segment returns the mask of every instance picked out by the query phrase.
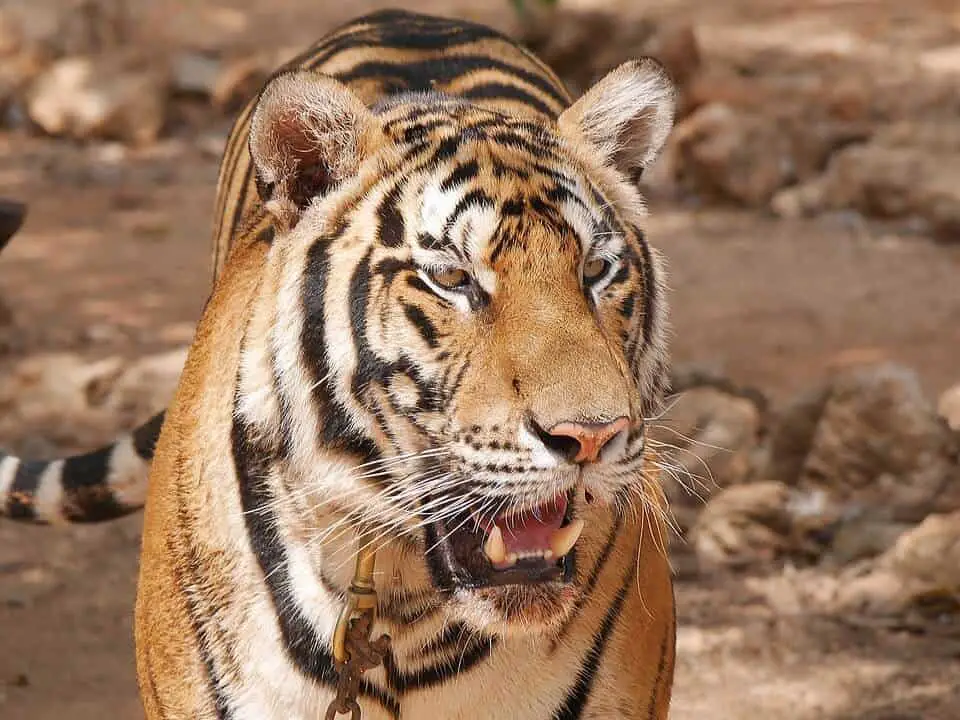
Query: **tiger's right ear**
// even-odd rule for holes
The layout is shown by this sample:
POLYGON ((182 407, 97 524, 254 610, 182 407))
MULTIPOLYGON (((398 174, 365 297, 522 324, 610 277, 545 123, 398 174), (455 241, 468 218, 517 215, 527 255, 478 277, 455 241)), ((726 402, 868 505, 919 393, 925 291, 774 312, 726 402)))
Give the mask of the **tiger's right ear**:
POLYGON ((358 170, 363 160, 376 149, 383 136, 378 121, 357 96, 342 84, 330 77, 307 71, 296 71, 279 75, 271 80, 260 95, 250 124, 249 149, 255 167, 257 186, 268 212, 274 216, 281 232, 293 229, 314 197, 322 196, 358 170))

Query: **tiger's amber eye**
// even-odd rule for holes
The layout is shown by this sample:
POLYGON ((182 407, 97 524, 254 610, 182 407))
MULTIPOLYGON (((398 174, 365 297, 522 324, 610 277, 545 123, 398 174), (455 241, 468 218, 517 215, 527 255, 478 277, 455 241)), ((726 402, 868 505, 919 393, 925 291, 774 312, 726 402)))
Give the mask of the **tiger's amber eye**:
POLYGON ((463 288, 469 283, 469 275, 465 270, 457 268, 448 268, 442 270, 430 273, 430 279, 436 284, 442 288, 448 290, 454 290, 463 288))
POLYGON ((583 270, 583 276, 586 282, 590 282, 598 280, 606 273, 610 265, 609 261, 603 258, 595 257, 587 260, 584 265, 583 270))

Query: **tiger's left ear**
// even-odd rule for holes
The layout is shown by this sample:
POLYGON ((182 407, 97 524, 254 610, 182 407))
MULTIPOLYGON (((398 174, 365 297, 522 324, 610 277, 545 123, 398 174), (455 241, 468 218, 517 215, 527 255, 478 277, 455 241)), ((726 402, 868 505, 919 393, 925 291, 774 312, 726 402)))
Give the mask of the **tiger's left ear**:
POLYGON ((383 140, 382 128, 376 118, 351 90, 333 78, 309 71, 293 71, 280 74, 270 81, 260 95, 250 125, 249 148, 256 174, 257 187, 268 211, 276 219, 280 231, 292 229, 314 198, 329 193, 358 170, 362 162, 373 153, 383 140))
POLYGON ((661 64, 650 57, 623 64, 602 78, 558 118, 558 126, 561 134, 571 141, 587 144, 591 152, 598 154, 603 164, 614 166, 632 180, 637 181, 644 170, 649 167, 663 146, 673 125, 676 93, 674 84, 661 64))

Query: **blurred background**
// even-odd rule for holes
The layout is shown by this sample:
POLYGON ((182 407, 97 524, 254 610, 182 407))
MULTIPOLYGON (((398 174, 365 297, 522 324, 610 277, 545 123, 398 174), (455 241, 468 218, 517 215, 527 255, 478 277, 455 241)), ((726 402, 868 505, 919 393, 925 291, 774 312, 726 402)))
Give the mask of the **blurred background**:
MULTIPOLYGON (((649 54, 662 59, 681 88, 680 117, 668 150, 646 179, 652 212, 647 235, 669 260, 676 368, 670 407, 653 429, 669 469, 663 481, 677 521, 671 537, 680 620, 674 719, 956 720, 960 715, 960 8, 959 0, 636 0, 328 2, 321 0, 1 0, 0 5, 0 197, 28 204, 27 222, 0 257, 0 447, 43 458, 95 446, 150 416, 169 399, 211 281, 208 250, 217 163, 233 116, 272 69, 353 15, 390 5, 487 22, 532 46, 578 93, 626 58, 649 54)), ((0 521, 0 718, 141 718, 134 677, 131 619, 141 520, 139 515, 101 527, 35 528, 0 521)))

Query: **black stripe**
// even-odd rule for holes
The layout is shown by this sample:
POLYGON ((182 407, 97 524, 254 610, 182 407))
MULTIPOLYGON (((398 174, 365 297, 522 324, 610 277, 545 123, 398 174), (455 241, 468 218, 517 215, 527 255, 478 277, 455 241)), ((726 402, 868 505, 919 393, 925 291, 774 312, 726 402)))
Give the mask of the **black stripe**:
POLYGON ((405 63, 395 63, 380 61, 372 61, 361 63, 348 70, 334 75, 339 81, 347 83, 360 80, 375 79, 382 82, 388 79, 398 80, 406 90, 419 91, 435 91, 435 84, 446 84, 477 70, 496 70, 515 77, 537 88, 563 106, 567 100, 558 88, 544 76, 484 55, 444 56, 441 63, 435 58, 405 63))
POLYGON ((399 197, 405 184, 401 181, 396 185, 384 196, 377 209, 377 215, 379 223, 379 239, 384 246, 394 248, 399 247, 403 244, 405 233, 405 225, 403 217, 398 207, 399 197))
POLYGON ((310 65, 314 67, 325 62, 339 52, 358 48, 412 50, 431 50, 440 51, 486 39, 499 39, 509 43, 507 39, 499 33, 483 25, 399 11, 389 10, 359 18, 334 32, 334 37, 317 49, 310 65))
POLYGON ((504 130, 491 134, 490 139, 503 146, 523 151, 534 157, 545 158, 555 161, 560 160, 554 150, 554 143, 548 138, 528 138, 515 131, 504 130))
MULTIPOLYGON (((231 237, 235 234, 243 219, 246 208, 246 199, 250 188, 252 177, 252 172, 251 170, 252 162, 249 162, 243 174, 243 183, 240 188, 239 194, 235 203, 231 223, 231 237)), ((247 152, 245 149, 240 152, 247 152)))
MULTIPOLYGON (((207 675, 209 690, 218 720, 230 720, 233 714, 210 648, 210 635, 214 633, 223 634, 213 617, 209 617, 209 608, 200 608, 201 599, 208 600, 206 594, 196 589, 205 587, 203 579, 209 572, 202 561, 207 555, 196 547, 194 538, 187 528, 195 527, 197 519, 192 512, 185 496, 187 491, 179 480, 183 477, 186 456, 180 452, 175 459, 174 489, 177 499, 177 515, 180 531, 175 538, 182 538, 184 548, 180 549, 173 535, 166 542, 168 555, 181 561, 170 563, 176 593, 183 598, 199 654, 207 675)), ((220 638, 220 645, 230 661, 235 662, 234 647, 220 638)))
POLYGON ((651 251, 643 233, 639 228, 635 228, 637 239, 642 255, 643 297, 643 340, 642 347, 646 348, 651 344, 654 320, 657 309, 657 290, 654 266, 651 251))
POLYGON ((450 649, 452 656, 449 660, 409 673, 403 673, 397 667, 392 654, 388 654, 384 661, 388 685, 399 697, 410 691, 422 690, 444 683, 469 671, 489 657, 497 643, 493 637, 469 638, 467 628, 461 628, 461 635, 452 641, 456 644, 450 649))
POLYGON ((400 272, 409 271, 414 271, 415 267, 412 262, 392 257, 388 257, 378 262, 373 269, 375 273, 381 275, 385 284, 391 283, 400 272))
POLYGON ((623 299, 621 303, 620 312, 621 316, 627 320, 628 320, 632 317, 635 305, 635 297, 634 293, 630 292, 623 299))
POLYGON ((533 108, 539 112, 549 117, 555 117, 557 113, 557 108, 549 106, 537 97, 516 85, 510 85, 503 83, 492 82, 474 86, 460 94, 464 97, 473 100, 487 99, 492 100, 510 100, 520 102, 533 108))
POLYGON ((458 647, 458 644, 469 638, 473 634, 463 622, 455 622, 446 626, 442 632, 427 642, 420 648, 419 653, 421 657, 431 654, 446 653, 452 652, 453 649, 458 647))
POLYGON ((463 259, 463 255, 459 247, 452 242, 448 237, 438 238, 426 232, 422 232, 417 235, 417 244, 424 249, 428 250, 445 251, 453 253, 459 259, 463 259))
POLYGON ((372 249, 369 249, 356 266, 350 280, 348 294, 352 336, 357 358, 356 368, 351 383, 351 388, 356 400, 361 401, 364 388, 371 382, 376 381, 384 382, 389 377, 389 366, 378 358, 372 350, 367 339, 367 314, 370 290, 372 249))
POLYGON ((656 720, 657 716, 658 703, 660 699, 661 687, 667 696, 666 701, 668 705, 673 681, 673 677, 676 631, 676 606, 674 601, 670 625, 666 631, 660 647, 660 655, 657 672, 652 690, 647 713, 648 720, 656 720))
MULTIPOLYGON (((249 129, 246 124, 248 119, 252 114, 256 104, 251 102, 235 120, 228 136, 228 143, 221 158, 218 174, 218 185, 221 178, 225 181, 224 188, 229 183, 229 179, 234 176, 238 164, 243 156, 242 152, 246 145, 245 139, 249 129)), ((215 210, 216 220, 220 224, 217 229, 216 237, 219 238, 222 228, 222 223, 226 210, 225 204, 228 198, 228 192, 218 193, 215 210)))
POLYGON ((464 138, 460 135, 456 135, 446 138, 440 141, 428 160, 424 164, 420 169, 427 168, 450 159, 457 153, 464 138))
POLYGON ((165 411, 161 411, 145 423, 134 430, 132 436, 134 448, 138 456, 144 461, 148 461, 152 460, 165 417, 165 411))
POLYGON ((630 269, 629 265, 626 263, 621 263, 621 264, 617 271, 608 283, 608 287, 616 286, 624 282, 629 277, 630 269))
POLYGON ((590 696, 606 646, 621 612, 629 590, 636 576, 637 563, 630 562, 629 569, 611 605, 608 609, 598 631, 594 637, 594 641, 577 675, 577 681, 569 690, 563 703, 553 715, 554 720, 576 720, 582 717, 583 711, 590 696))
POLYGON ((448 125, 449 120, 445 118, 434 119, 428 122, 415 124, 404 129, 403 136, 403 141, 407 144, 419 143, 428 140, 431 132, 441 127, 448 125))
POLYGON ((418 388, 418 408, 424 404, 424 399, 430 397, 430 390, 420 378, 412 364, 402 358, 396 363, 386 363, 374 353, 367 339, 368 310, 371 275, 370 263, 372 254, 372 247, 357 265, 351 278, 348 292, 351 327, 357 361, 351 383, 351 391, 356 401, 372 413, 384 435, 390 439, 394 446, 398 447, 395 430, 388 421, 381 409, 365 401, 365 390, 371 383, 377 383, 386 388, 393 374, 397 372, 404 372, 418 388))
POLYGON ((585 583, 581 594, 576 602, 573 610, 557 634, 552 648, 554 652, 559 646, 559 642, 569 631, 585 604, 590 601, 600 576, 621 533, 624 519, 622 513, 617 513, 604 545, 585 583))
POLYGON ((331 372, 325 340, 325 321, 324 316, 326 287, 330 269, 329 248, 333 240, 344 233, 347 225, 342 225, 330 235, 322 237, 313 244, 308 252, 304 272, 302 295, 304 318, 301 334, 301 346, 310 371, 314 387, 313 393, 318 415, 322 421, 322 439, 328 446, 352 452, 366 459, 370 459, 376 455, 376 446, 356 429, 350 420, 348 410, 335 398, 329 379, 331 372))
POLYGON ((470 367, 470 359, 471 351, 467 350, 464 354, 463 361, 453 381, 448 388, 441 387, 441 393, 446 402, 450 402, 459 390, 463 382, 467 372, 470 367))
POLYGON ((443 238, 448 240, 450 232, 462 214, 472 207, 487 208, 494 208, 495 204, 492 198, 485 191, 478 189, 474 189, 467 193, 460 199, 445 223, 443 231, 443 238))
POLYGON ((416 327, 426 343, 432 349, 438 348, 438 332, 435 326, 421 308, 407 303, 403 303, 403 309, 408 320, 416 327))
MULTIPOLYGON (((235 401, 234 421, 232 431, 232 451, 247 532, 252 549, 262 572, 276 615, 287 657, 301 673, 329 687, 335 686, 337 678, 333 659, 325 648, 327 643, 321 639, 293 595, 285 549, 277 527, 277 520, 271 506, 275 499, 265 480, 270 471, 272 452, 255 441, 237 406, 238 397, 235 401)), ((399 718, 399 704, 395 699, 365 681, 361 688, 362 696, 374 700, 394 718, 399 718)))
POLYGON ((445 192, 450 190, 477 176, 479 170, 479 166, 476 160, 458 164, 448 177, 443 180, 440 186, 440 190, 445 192))
POLYGON ((6 512, 10 518, 22 520, 33 520, 36 516, 33 501, 39 484, 40 476, 50 463, 43 461, 20 461, 8 494, 6 512))
POLYGON ((94 522, 112 519, 125 514, 126 510, 119 502, 106 482, 109 471, 110 461, 114 448, 112 446, 65 459, 62 469, 61 481, 64 494, 63 510, 71 520, 79 522, 94 522))
POLYGON ((398 607, 402 602, 387 598, 385 604, 378 607, 378 617, 391 623, 402 631, 416 624, 434 616, 441 610, 441 604, 437 599, 411 610, 409 607, 398 607))

